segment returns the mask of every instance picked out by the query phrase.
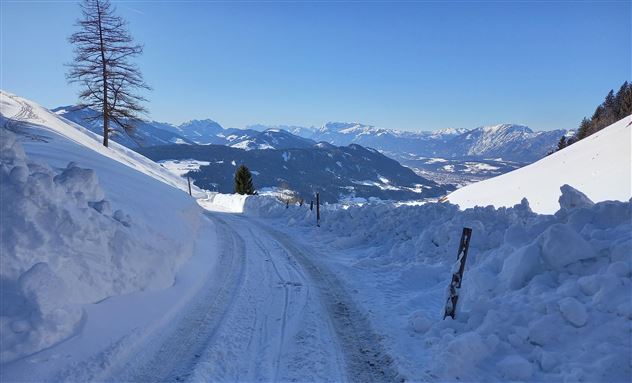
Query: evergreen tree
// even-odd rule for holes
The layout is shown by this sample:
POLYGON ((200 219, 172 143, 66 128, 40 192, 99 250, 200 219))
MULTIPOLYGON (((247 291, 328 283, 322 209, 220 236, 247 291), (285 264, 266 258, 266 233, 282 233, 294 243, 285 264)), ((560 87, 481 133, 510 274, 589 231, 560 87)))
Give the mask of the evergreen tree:
POLYGON ((256 194, 255 190, 253 185, 251 172, 249 170, 245 165, 241 165, 237 170, 235 174, 234 181, 234 185, 235 193, 245 195, 243 194, 250 195, 256 194))
POLYGON ((616 99, 617 117, 620 119, 632 114, 632 84, 626 81, 619 90, 616 95, 616 99))
MULTIPOLYGON (((606 96, 603 103, 598 106, 590 119, 584 118, 581 122, 578 130, 574 136, 565 141, 564 146, 568 146, 601 130, 625 117, 629 116, 632 112, 632 84, 627 81, 625 81, 615 95, 612 89, 606 96)), ((558 144, 558 151, 562 143, 561 140, 558 144)))
POLYGON ((567 145, 567 141, 565 136, 562 136, 558 142, 557 149, 558 151, 566 147, 567 145))
POLYGON ((150 89, 143 79, 138 67, 129 60, 142 53, 142 46, 134 43, 123 19, 115 14, 115 9, 108 0, 84 0, 81 5, 82 19, 77 21, 79 31, 71 35, 69 40, 74 46, 75 60, 69 65, 68 80, 72 83, 79 83, 82 89, 79 95, 82 107, 90 107, 98 113, 94 119, 103 119, 103 145, 107 147, 111 120, 127 130, 134 128, 132 122, 137 120, 139 115, 147 112, 142 104, 146 99, 135 92, 140 89, 150 89))
POLYGON ((576 134, 576 140, 580 140, 586 137, 590 134, 591 126, 591 122, 585 117, 584 117, 581 122, 578 130, 576 134))

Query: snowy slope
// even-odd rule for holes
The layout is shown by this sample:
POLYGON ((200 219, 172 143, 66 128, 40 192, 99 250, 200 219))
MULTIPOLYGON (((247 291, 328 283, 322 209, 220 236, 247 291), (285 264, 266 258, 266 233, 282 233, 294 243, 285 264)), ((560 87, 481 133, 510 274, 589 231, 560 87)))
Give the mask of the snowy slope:
MULTIPOLYGON (((183 191, 187 188, 184 180, 144 157, 115 143, 105 149, 100 143, 100 137, 56 115, 32 102, 2 91, 0 108, 1 206, 0 277, 2 281, 0 323, 2 342, 0 349, 0 363, 11 361, 51 346, 73 335, 81 336, 87 328, 104 327, 99 318, 90 313, 103 307, 90 305, 108 298, 141 291, 162 290, 173 285, 177 271, 194 252, 194 240, 203 221, 198 204, 183 191)), ((83 339, 74 352, 85 351, 84 346, 96 347, 112 340, 105 337, 98 340, 83 339)))
POLYGON ((521 199, 526 197, 534 211, 542 213, 554 213, 558 208, 558 200, 561 185, 568 184, 582 191, 593 201, 617 200, 626 201, 632 197, 632 151, 631 144, 632 116, 629 116, 593 135, 532 164, 497 177, 479 182, 457 190, 448 196, 449 201, 463 208, 491 205, 508 207, 520 203, 521 199))

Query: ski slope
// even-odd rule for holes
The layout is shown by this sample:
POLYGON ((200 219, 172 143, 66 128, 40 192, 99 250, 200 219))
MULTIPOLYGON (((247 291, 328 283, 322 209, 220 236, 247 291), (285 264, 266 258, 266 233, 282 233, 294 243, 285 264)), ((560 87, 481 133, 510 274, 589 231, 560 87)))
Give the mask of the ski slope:
POLYGON ((533 211, 545 214, 551 214, 558 210, 558 199, 561 185, 567 184, 583 192, 594 202, 610 200, 628 201, 632 196, 632 116, 629 116, 612 125, 560 151, 554 153, 532 164, 497 177, 475 183, 459 189, 448 195, 448 201, 459 205, 462 209, 479 206, 509 207, 520 203, 523 198, 527 198, 533 211))

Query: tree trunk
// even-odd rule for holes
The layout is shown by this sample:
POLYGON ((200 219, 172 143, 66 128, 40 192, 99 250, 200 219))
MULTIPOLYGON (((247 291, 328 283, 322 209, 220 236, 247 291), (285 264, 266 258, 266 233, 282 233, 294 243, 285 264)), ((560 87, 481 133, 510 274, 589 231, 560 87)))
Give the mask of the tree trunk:
POLYGON ((103 36, 101 16, 102 11, 99 3, 97 0, 98 18, 98 23, 100 43, 100 50, 102 62, 103 95, 103 145, 108 148, 109 134, 109 116, 107 92, 107 72, 105 54, 105 49, 103 40, 103 36))

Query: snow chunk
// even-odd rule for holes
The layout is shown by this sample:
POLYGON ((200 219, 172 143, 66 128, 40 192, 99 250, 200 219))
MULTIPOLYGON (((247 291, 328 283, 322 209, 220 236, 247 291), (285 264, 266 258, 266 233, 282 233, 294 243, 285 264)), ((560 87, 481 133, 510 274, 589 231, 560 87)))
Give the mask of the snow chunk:
POLYGON ((505 357, 498 365, 504 377, 509 380, 524 381, 528 379, 532 376, 533 370, 531 363, 524 358, 518 355, 510 355, 512 356, 505 357))
POLYGON ((575 189, 566 183, 565 185, 561 186, 560 189, 562 193, 558 200, 560 205, 560 210, 566 212, 576 209, 580 208, 589 207, 595 204, 585 195, 585 194, 575 189))
POLYGON ((409 322, 411 327, 415 332, 420 333, 424 333, 433 325, 433 321, 426 315, 421 311, 418 310, 412 313, 409 318, 409 322))
POLYGON ((592 247, 591 244, 586 241, 575 231, 568 225, 558 223, 551 226, 539 237, 542 244, 542 257, 546 262, 557 270, 561 270, 566 266, 577 261, 587 259, 594 258, 598 255, 592 247))
POLYGON ((575 327, 582 327, 586 324, 588 316, 586 312, 585 306, 576 299, 572 297, 568 297, 561 299, 558 303, 561 312, 564 318, 575 327))
POLYGON ((506 282, 511 289, 518 289, 524 287, 529 280, 537 273, 540 263, 540 251, 538 245, 532 244, 518 250, 507 257, 504 262, 500 275, 500 278, 506 282))

